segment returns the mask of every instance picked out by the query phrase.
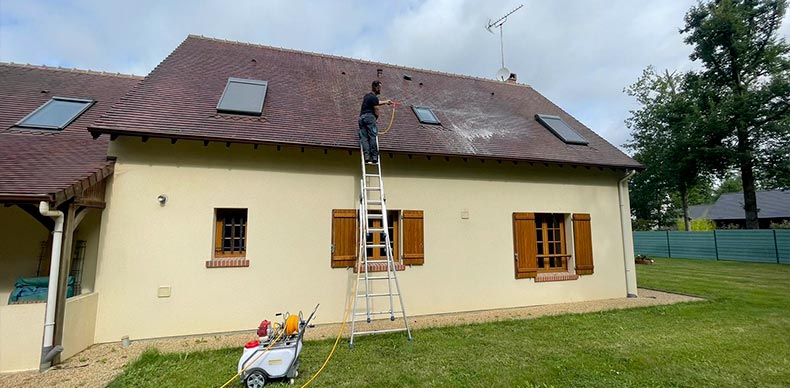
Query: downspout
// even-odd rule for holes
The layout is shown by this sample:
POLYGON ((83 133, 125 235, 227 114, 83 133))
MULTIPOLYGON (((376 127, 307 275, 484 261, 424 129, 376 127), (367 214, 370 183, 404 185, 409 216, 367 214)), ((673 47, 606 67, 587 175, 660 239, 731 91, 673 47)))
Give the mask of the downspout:
POLYGON ((47 201, 41 201, 39 207, 39 211, 41 215, 54 218, 55 224, 53 232, 53 238, 47 298, 44 329, 44 337, 41 358, 41 363, 42 367, 49 362, 59 353, 64 349, 61 346, 53 347, 55 316, 59 270, 60 269, 62 240, 63 235, 64 215, 63 211, 51 210, 47 201))
POLYGON ((624 196, 628 191, 628 181, 636 172, 634 169, 618 181, 618 194, 620 209, 623 254, 625 269, 625 274, 627 297, 632 298, 637 298, 637 288, 635 266, 632 243, 628 243, 632 241, 631 231, 630 216, 630 210, 626 210, 626 199, 624 196))

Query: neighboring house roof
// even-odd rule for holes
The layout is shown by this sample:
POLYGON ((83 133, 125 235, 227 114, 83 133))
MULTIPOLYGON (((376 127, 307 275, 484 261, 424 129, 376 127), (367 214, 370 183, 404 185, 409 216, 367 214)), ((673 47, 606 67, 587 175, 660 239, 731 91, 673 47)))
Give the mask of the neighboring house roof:
MULTIPOLYGON (((773 218, 790 218, 790 191, 773 190, 771 191, 760 191, 756 192, 758 212, 758 218, 762 219, 773 218)), ((712 220, 728 220, 745 219, 742 191, 737 193, 728 193, 721 195, 717 201, 711 206, 706 218, 712 220)))
POLYGON ((692 219, 697 219, 701 218, 706 219, 708 218, 708 213, 712 205, 710 204, 705 204, 703 205, 695 205, 689 206, 688 211, 689 217, 692 219))
MULTIPOLYGON (((358 116, 363 95, 369 91, 378 69, 382 70, 383 98, 402 102, 390 132, 380 137, 381 149, 389 152, 542 162, 605 167, 638 168, 642 166, 610 144, 529 86, 410 68, 346 58, 194 36, 190 36, 117 105, 89 127, 94 136, 104 134, 260 144, 280 144, 329 148, 358 149, 358 116), (216 107, 230 77, 269 81, 261 117, 219 113, 216 107), (588 141, 589 145, 566 144, 535 119, 536 114, 559 116, 588 141), (432 107, 441 122, 441 126, 420 124, 409 105, 432 107), (406 73, 412 80, 404 79, 406 73)), ((385 107, 378 128, 385 129, 389 122, 389 108, 385 107)))
POLYGON ((138 82, 142 77, 88 71, 15 64, 0 63, 0 201, 13 202, 60 201, 74 195, 79 189, 96 183, 112 172, 112 162, 107 159, 107 139, 93 140, 86 128, 138 82), (62 130, 29 129, 14 126, 19 121, 51 99, 53 97, 68 97, 96 100, 93 105, 62 130))

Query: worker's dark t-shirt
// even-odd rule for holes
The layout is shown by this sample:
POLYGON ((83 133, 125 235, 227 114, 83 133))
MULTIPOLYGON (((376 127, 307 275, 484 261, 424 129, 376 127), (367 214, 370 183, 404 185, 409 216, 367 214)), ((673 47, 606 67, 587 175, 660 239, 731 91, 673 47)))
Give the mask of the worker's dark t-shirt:
MULTIPOLYGON (((375 111, 374 107, 380 104, 379 100, 375 93, 371 92, 364 96, 361 108, 360 115, 362 115, 366 113, 370 113, 375 115, 375 111)), ((378 118, 378 116, 375 117, 378 118)))

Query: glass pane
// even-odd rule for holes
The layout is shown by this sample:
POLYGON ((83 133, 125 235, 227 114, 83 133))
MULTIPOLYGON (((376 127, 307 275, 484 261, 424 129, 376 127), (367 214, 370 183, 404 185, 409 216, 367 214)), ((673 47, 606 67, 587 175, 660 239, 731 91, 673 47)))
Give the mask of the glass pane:
POLYGON ((230 77, 216 110, 243 113, 261 115, 268 83, 266 81, 231 78, 230 77))
POLYGON ((73 101, 56 99, 52 99, 33 114, 22 121, 18 125, 22 126, 43 127, 62 129, 79 114, 92 103, 89 101, 73 101))
POLYGON ((562 119, 556 116, 536 115, 540 122, 558 137, 566 143, 579 144, 588 144, 585 138, 580 135, 563 121, 562 119))
POLYGON ((539 243, 537 246, 537 254, 539 255, 543 255, 544 253, 544 245, 543 243, 539 243))
POLYGON ((538 268, 543 268, 544 266, 544 258, 540 257, 539 256, 537 260, 538 264, 538 268))

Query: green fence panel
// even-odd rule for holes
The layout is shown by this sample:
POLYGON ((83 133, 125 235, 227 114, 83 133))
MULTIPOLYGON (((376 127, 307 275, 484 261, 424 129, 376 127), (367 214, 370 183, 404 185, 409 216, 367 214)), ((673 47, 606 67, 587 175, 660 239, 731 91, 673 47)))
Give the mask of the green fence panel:
POLYGON ((678 258, 716 259, 716 242, 713 231, 709 232, 692 231, 688 232, 682 231, 669 231, 669 238, 671 257, 678 258))
POLYGON ((790 230, 784 229, 779 230, 775 230, 776 240, 776 248, 778 252, 779 262, 783 264, 790 264, 790 230))
POLYGON ((715 232, 718 246, 719 260, 777 263, 776 246, 773 230, 719 230, 715 232))
POLYGON ((667 232, 661 231, 635 231, 633 234, 635 254, 639 254, 651 256, 665 257, 669 257, 669 254, 667 238, 667 232))

